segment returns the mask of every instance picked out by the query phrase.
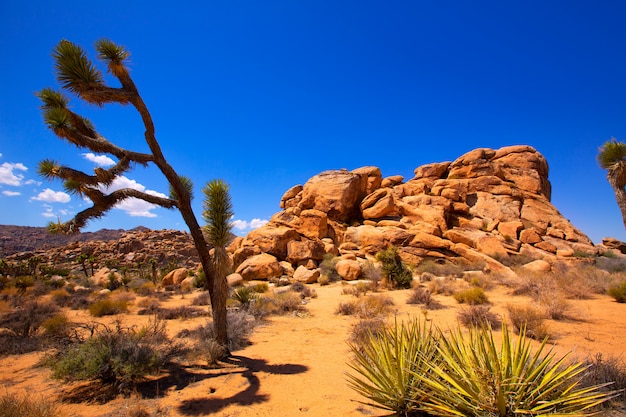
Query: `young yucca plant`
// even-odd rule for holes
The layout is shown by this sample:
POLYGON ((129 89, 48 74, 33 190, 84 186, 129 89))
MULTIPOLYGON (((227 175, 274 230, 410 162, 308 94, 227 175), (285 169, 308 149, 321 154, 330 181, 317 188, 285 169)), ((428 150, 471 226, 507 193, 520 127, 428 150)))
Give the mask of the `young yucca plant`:
POLYGON ((420 408, 420 404, 423 399, 419 394, 425 391, 419 387, 425 384, 417 375, 427 378, 431 373, 428 363, 437 364, 439 361, 436 347, 438 340, 430 324, 415 319, 407 323, 395 323, 394 327, 385 328, 382 332, 368 333, 363 344, 349 344, 354 357, 348 366, 357 374, 347 374, 349 386, 368 400, 365 404, 391 411, 400 416, 414 416, 425 415, 420 408))
POLYGON ((606 385, 582 386, 580 382, 586 367, 579 363, 567 364, 567 354, 557 359, 551 348, 545 353, 547 338, 535 352, 531 351, 530 341, 522 330, 517 341, 512 341, 507 325, 502 326, 502 341, 499 347, 495 343, 491 328, 486 326, 471 328, 466 336, 460 328, 445 336, 441 332, 438 350, 441 360, 436 362, 428 362, 428 372, 412 372, 422 385, 422 395, 428 397, 421 407, 431 414, 443 416, 490 416, 569 415, 582 416, 594 414, 591 409, 616 395, 599 391, 606 385))

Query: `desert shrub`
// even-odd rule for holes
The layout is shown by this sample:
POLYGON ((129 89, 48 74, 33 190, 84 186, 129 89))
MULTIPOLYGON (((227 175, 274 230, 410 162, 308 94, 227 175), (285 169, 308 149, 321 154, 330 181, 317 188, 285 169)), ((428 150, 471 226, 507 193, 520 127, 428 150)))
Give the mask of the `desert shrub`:
MULTIPOLYGON (((207 323, 192 330, 183 330, 176 336, 194 339, 194 346, 191 351, 192 357, 199 357, 211 363, 211 358, 217 360, 222 358, 223 354, 221 355, 215 338, 213 322, 207 322, 207 323)), ((232 310, 227 310, 227 316, 228 350, 235 351, 249 345, 249 337, 257 323, 252 315, 242 311, 232 310)))
POLYGON ((320 275, 327 277, 330 282, 341 281, 342 278, 339 275, 336 270, 336 265, 340 258, 336 257, 330 253, 324 254, 324 256, 322 261, 319 266, 320 270, 320 275))
POLYGON ((253 291, 250 287, 245 286, 241 286, 236 288, 232 293, 231 297, 240 304, 243 309, 247 309, 254 300, 258 297, 257 293, 253 291))
POLYGON ((391 308, 394 304, 392 299, 388 297, 378 296, 368 296, 356 299, 346 303, 340 303, 335 312, 335 314, 348 315, 353 315, 363 319, 374 318, 380 316, 385 317, 391 312, 391 308))
POLYGON ((418 265, 415 272, 421 275, 425 272, 427 272, 435 276, 444 277, 462 277, 464 268, 447 260, 441 259, 434 260, 432 259, 426 259, 421 262, 418 265))
POLYGON ((106 327, 84 341, 73 345, 55 355, 48 358, 44 363, 52 369, 53 377, 67 381, 92 380, 99 380, 101 383, 114 386, 125 393, 134 388, 137 382, 149 375, 158 373, 162 366, 177 352, 178 347, 170 342, 165 335, 165 326, 158 323, 150 328, 146 327, 140 332, 121 327, 118 323, 115 329, 106 327))
POLYGON ((453 297, 458 303, 463 304, 475 305, 486 304, 489 302, 488 298, 483 289, 479 287, 472 287, 467 289, 458 291, 453 294, 453 297))
POLYGON ((67 302, 66 306, 73 310, 79 310, 88 309, 90 304, 91 304, 91 300, 89 292, 85 291, 80 291, 72 293, 67 302))
POLYGON ((394 246, 390 246, 376 254, 376 259, 382 264, 381 268, 384 276, 391 283, 395 286, 401 288, 410 288, 413 278, 411 270, 406 267, 402 261, 398 249, 394 246))
POLYGON ((317 294, 314 289, 303 283, 299 282, 294 282, 291 286, 291 290, 300 293, 300 295, 302 299, 309 298, 317 298, 317 294))
POLYGON ((596 258, 596 267, 600 269, 604 270, 610 273, 615 273, 626 272, 626 257, 616 257, 612 251, 604 252, 604 257, 596 258), (612 256, 607 256, 608 252, 614 255, 612 256))
POLYGON ((615 285, 608 288, 607 293, 608 295, 612 297, 619 303, 626 303, 626 281, 624 281, 620 283, 615 285))
POLYGON ((421 415, 419 411, 425 390, 424 383, 417 375, 428 377, 432 373, 429 368, 429 363, 435 365, 440 361, 437 349, 438 338, 429 324, 416 320, 405 323, 395 322, 395 326, 369 332, 365 331, 361 340, 350 344, 353 357, 348 364, 353 372, 347 375, 349 386, 369 401, 369 405, 392 412, 398 416, 421 415))
POLYGON ((34 286, 35 282, 34 277, 30 276, 20 276, 16 278, 14 282, 14 286, 18 289, 20 293, 24 293, 29 288, 34 286))
POLYGON ((60 415, 57 405, 51 401, 42 397, 33 396, 32 394, 24 394, 7 393, 3 394, 0 394, 0 416, 7 417, 56 417, 60 415))
POLYGON ((543 293, 539 296, 538 303, 544 310, 547 317, 556 320, 562 320, 570 317, 571 303, 559 292, 555 292, 553 293, 543 293))
POLYGON ((70 295, 67 290, 60 288, 62 289, 56 289, 50 292, 49 294, 52 301, 53 302, 57 305, 61 307, 66 306, 68 303, 70 299, 70 295))
POLYGON ((156 285, 150 281, 145 281, 139 286, 135 288, 135 292, 139 295, 146 296, 153 294, 156 290, 156 285))
POLYGON ((467 288, 467 283, 463 281, 454 279, 444 279, 436 278, 429 282, 428 283, 428 288, 432 294, 439 294, 451 296, 462 288, 467 288))
POLYGON ((510 321, 515 332, 519 334, 524 334, 528 337, 540 340, 547 338, 549 334, 547 326, 545 323, 545 316, 543 312, 535 306, 529 305, 520 306, 509 304, 506 308, 508 312, 510 321))
POLYGON ((203 291, 195 297, 192 301, 192 305, 199 306, 210 306, 211 304, 210 296, 208 292, 209 291, 203 291))
POLYGON ((269 284, 266 282, 259 282, 249 286, 253 292, 260 294, 266 293, 269 289, 269 284))
POLYGON ((42 322, 41 326, 44 330, 44 336, 58 340, 67 339, 72 329, 72 323, 64 312, 59 312, 42 322))
MULTIPOLYGON (((602 391, 607 393, 614 392, 618 394, 614 399, 626 403, 626 368, 620 359, 613 357, 605 358, 601 353, 597 353, 596 355, 585 360, 583 363, 586 369, 582 376, 581 385, 585 387, 598 386, 603 386, 602 391)), ((603 404, 609 406, 609 402, 603 404)))
POLYGON ((369 260, 362 265, 362 274, 365 279, 369 280, 372 284, 372 291, 376 291, 383 277, 383 272, 380 266, 369 260))
POLYGON ((426 372, 421 369, 410 373, 423 384, 420 406, 428 415, 457 416, 480 416, 559 415, 586 415, 590 408, 611 398, 611 394, 603 393, 600 386, 583 387, 578 380, 585 369, 582 363, 564 364, 569 354, 557 358, 550 348, 546 349, 546 340, 533 352, 529 341, 522 332, 516 341, 512 339, 507 326, 503 324, 501 334, 501 343, 497 344, 489 327, 470 327, 468 335, 459 328, 447 334, 440 331, 437 349, 439 361, 427 361, 426 372))
POLYGON ((21 306, 8 313, 4 314, 0 319, 0 328, 6 328, 19 338, 27 338, 35 336, 42 323, 47 319, 51 317, 59 311, 59 307, 50 302, 31 300, 26 302, 21 306))
POLYGON ((407 300, 407 304, 429 304, 432 300, 432 295, 430 291, 426 287, 418 286, 413 288, 410 292, 409 297, 407 300))
POLYGON ((102 298, 104 299, 97 300, 90 304, 88 308, 90 315, 94 317, 101 317, 107 315, 113 315, 122 313, 127 311, 128 302, 122 299, 114 300, 110 298, 102 298))
POLYGON ((177 306, 179 307, 165 308, 158 308, 156 312, 157 317, 162 320, 172 320, 176 319, 185 320, 189 319, 203 316, 208 314, 206 310, 197 307, 187 306, 177 306))
POLYGON ((473 326, 474 327, 488 326, 494 329, 499 329, 502 323, 500 317, 496 314, 490 311, 491 306, 477 305, 471 305, 466 308, 462 308, 457 314, 457 318, 460 323, 467 327, 473 326))
POLYGON ((304 310, 303 302, 299 294, 291 291, 285 291, 256 298, 249 306, 248 311, 257 318, 264 318, 270 315, 276 314, 279 315, 294 312, 298 312, 304 310))
POLYGON ((318 279, 318 284, 321 286, 329 285, 330 284, 330 280, 328 276, 324 275, 320 275, 320 276, 318 279))
POLYGON ((350 333, 349 342, 357 346, 365 344, 370 337, 377 337, 382 334, 385 328, 386 324, 385 318, 381 316, 360 319, 355 323, 353 324, 350 333))

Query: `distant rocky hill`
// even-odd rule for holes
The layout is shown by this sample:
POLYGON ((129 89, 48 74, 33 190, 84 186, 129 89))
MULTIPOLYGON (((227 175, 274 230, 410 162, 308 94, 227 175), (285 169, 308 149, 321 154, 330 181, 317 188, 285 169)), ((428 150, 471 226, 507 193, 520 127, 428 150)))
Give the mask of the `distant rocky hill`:
MULTIPOLYGON (((14 226, 12 225, 0 225, 0 258, 4 258, 20 252, 28 252, 48 249, 67 245, 73 242, 104 241, 119 240, 125 231, 122 229, 113 230, 109 229, 103 229, 96 232, 88 232, 72 235, 50 234, 45 227, 14 226)), ((132 230, 139 231, 150 230, 141 226, 132 230)))

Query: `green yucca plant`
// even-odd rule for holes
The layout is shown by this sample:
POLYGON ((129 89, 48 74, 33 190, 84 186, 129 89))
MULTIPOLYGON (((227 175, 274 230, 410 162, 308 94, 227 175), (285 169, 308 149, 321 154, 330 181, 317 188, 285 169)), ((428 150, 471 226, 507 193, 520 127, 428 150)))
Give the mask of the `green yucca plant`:
MULTIPOLYGON (((411 371, 420 382, 421 395, 428 398, 421 403, 422 409, 432 415, 449 416, 503 416, 572 415, 579 416, 592 415, 591 409, 613 397, 615 393, 599 392, 606 385, 581 386, 580 381, 586 368, 580 363, 567 364, 568 353, 557 359, 551 348, 546 351, 546 339, 534 353, 531 349, 530 341, 522 330, 516 342, 512 340, 507 325, 502 326, 502 343, 497 347, 491 328, 485 326, 472 328, 465 335, 460 328, 452 331, 446 337, 441 330, 437 350, 441 360, 434 362, 428 361, 428 372, 411 371)), ((424 361, 433 354, 426 353, 427 357, 420 360, 424 361)))
POLYGON ((417 415, 425 415, 420 410, 419 403, 425 398, 427 390, 422 379, 416 376, 421 374, 425 379, 431 372, 428 364, 438 364, 439 360, 436 347, 438 340, 430 324, 415 319, 407 323, 397 323, 392 327, 386 328, 380 333, 369 333, 362 344, 350 344, 354 359, 348 364, 356 374, 347 374, 350 387, 370 401, 365 404, 394 412, 400 416, 417 415))

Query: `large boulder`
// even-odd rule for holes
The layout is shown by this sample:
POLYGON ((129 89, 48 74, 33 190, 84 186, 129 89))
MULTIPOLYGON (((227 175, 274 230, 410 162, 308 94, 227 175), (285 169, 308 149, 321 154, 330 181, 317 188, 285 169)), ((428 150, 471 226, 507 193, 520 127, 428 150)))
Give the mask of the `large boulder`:
POLYGON ((313 177, 306 182, 302 191, 302 199, 299 204, 301 209, 315 209, 326 213, 328 218, 340 221, 346 222, 352 219, 360 217, 359 208, 359 204, 365 193, 364 185, 362 183, 362 176, 356 173, 340 170, 332 170, 323 172, 313 177))
POLYGON ((188 272, 187 268, 178 268, 171 271, 164 276, 160 284, 164 286, 173 285, 179 285, 188 277, 188 272))
POLYGON ((278 260, 274 255, 263 253, 251 257, 242 262, 237 269, 236 273, 240 274, 244 280, 248 281, 253 280, 267 280, 273 278, 280 277, 282 274, 282 269, 278 260))

